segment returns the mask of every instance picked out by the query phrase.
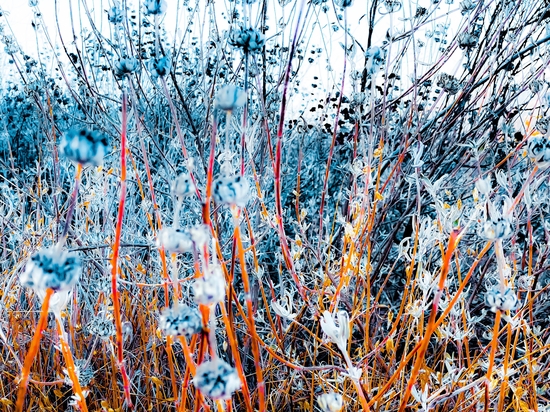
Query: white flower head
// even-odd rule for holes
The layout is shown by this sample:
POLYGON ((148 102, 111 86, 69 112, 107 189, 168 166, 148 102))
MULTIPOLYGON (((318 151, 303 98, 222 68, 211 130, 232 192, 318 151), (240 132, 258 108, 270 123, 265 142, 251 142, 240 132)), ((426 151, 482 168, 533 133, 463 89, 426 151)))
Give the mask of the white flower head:
POLYGON ((79 280, 82 270, 81 262, 79 258, 76 254, 60 250, 55 247, 43 249, 32 256, 26 267, 25 271, 20 275, 20 282, 23 286, 38 290, 46 291, 49 287, 55 291, 66 291, 71 289, 79 280))
POLYGON ((340 347, 346 348, 349 332, 349 314, 345 311, 339 311, 335 313, 338 324, 336 324, 335 320, 334 315, 327 311, 323 311, 323 316, 320 321, 322 330, 329 339, 340 347))
POLYGON ((241 387, 241 383, 237 370, 222 360, 217 358, 213 360, 204 362, 197 367, 195 377, 193 380, 194 385, 199 389, 201 393, 210 398, 216 400, 222 400, 231 398, 232 394, 241 387))
POLYGON ((194 335, 202 331, 202 319, 197 309, 178 304, 171 308, 166 308, 162 311, 159 322, 159 327, 165 336, 185 336, 188 340, 194 335))
POLYGON ((511 310, 517 309, 519 302, 517 296, 511 288, 507 287, 502 291, 498 287, 486 292, 485 297, 485 301, 486 305, 490 307, 491 311, 496 312, 496 310, 506 311, 511 310))
POLYGON ((542 168, 547 168, 550 164, 550 143, 549 139, 544 136, 538 135, 530 138, 527 144, 527 152, 530 159, 538 166, 542 168))
POLYGON ((481 194, 487 196, 492 190, 492 179, 491 175, 488 175, 485 179, 480 178, 480 179, 476 181, 475 186, 479 192, 481 194))
POLYGON ((509 238, 512 234, 512 230, 511 225, 509 220, 501 217, 500 218, 488 220, 484 222, 480 229, 479 234, 481 237, 487 240, 493 240, 504 239, 509 238))
POLYGON ((326 393, 321 395, 317 398, 317 402, 319 406, 323 412, 340 412, 343 408, 344 404, 342 395, 334 392, 329 392, 331 393, 326 393))
POLYGON ((293 320, 297 317, 297 313, 293 313, 293 298, 292 294, 287 291, 284 295, 284 298, 279 301, 273 300, 272 303, 272 307, 276 314, 280 316, 289 320, 293 320))
POLYGON ((157 238, 157 246, 162 247, 167 251, 173 253, 180 253, 191 252, 193 249, 193 242, 190 232, 182 229, 176 229, 172 227, 166 227, 159 231, 157 238))
POLYGON ((221 268, 217 265, 202 277, 195 280, 193 284, 194 298, 196 303, 207 305, 223 301, 225 294, 225 288, 226 286, 224 277, 221 268))
POLYGON ((235 176, 226 176, 216 179, 213 184, 213 195, 216 202, 223 204, 235 205, 239 207, 245 207, 250 197, 250 186, 247 179, 239 175, 235 176))
POLYGON ((226 84, 217 92, 216 97, 214 103, 216 108, 227 111, 232 111, 243 106, 246 102, 247 95, 245 91, 233 84, 226 84))
POLYGON ((196 187, 193 181, 188 173, 182 173, 172 182, 171 187, 171 192, 176 198, 181 199, 185 197, 194 195, 196 191, 196 187))
POLYGON ((103 159, 107 152, 108 142, 106 137, 96 132, 85 129, 71 129, 62 136, 59 147, 61 154, 74 162, 83 165, 93 165, 98 166, 102 163, 103 159))

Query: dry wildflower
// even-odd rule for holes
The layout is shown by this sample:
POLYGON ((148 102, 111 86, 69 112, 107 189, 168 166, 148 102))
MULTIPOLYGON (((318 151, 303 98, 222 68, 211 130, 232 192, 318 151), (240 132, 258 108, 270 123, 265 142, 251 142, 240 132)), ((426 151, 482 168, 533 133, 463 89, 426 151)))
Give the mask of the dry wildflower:
POLYGON ((242 106, 246 103, 246 92, 241 89, 233 84, 226 84, 217 92, 214 104, 219 109, 227 111, 233 111, 242 106))
POLYGON ((496 312, 496 310, 506 311, 511 310, 515 310, 518 306, 519 302, 517 296, 511 288, 507 287, 503 290, 499 287, 486 292, 485 297, 485 302, 488 307, 490 307, 491 311, 496 312))
POLYGON ((193 249, 193 241, 189 232, 189 231, 182 229, 176 229, 172 227, 166 227, 159 231, 157 238, 157 246, 162 247, 167 251, 173 253, 180 253, 191 252, 193 249))
POLYGON ((194 195, 196 191, 196 187, 188 173, 182 173, 172 182, 171 187, 171 193, 177 198, 182 199, 182 198, 194 195))
POLYGON ((123 58, 118 60, 115 64, 114 71, 116 77, 120 78, 124 78, 124 77, 133 73, 137 71, 139 67, 139 63, 138 60, 132 57, 123 58))
POLYGON ((510 222, 508 219, 501 217, 499 218, 485 221, 481 227, 479 233, 481 237, 487 240, 493 240, 504 239, 509 238, 512 234, 512 230, 510 222))
POLYGON ((239 28, 241 29, 231 30, 229 38, 229 43, 233 46, 242 49, 244 53, 254 53, 260 51, 264 47, 265 43, 265 39, 262 33, 256 29, 250 28, 239 28))
POLYGON ((55 291, 65 291, 69 290, 78 282, 82 269, 80 260, 77 255, 66 251, 62 251, 55 247, 51 248, 46 248, 36 253, 27 264, 25 270, 20 277, 20 281, 23 286, 44 291, 51 288, 55 291))
POLYGON ((320 395, 317 399, 317 403, 323 412, 339 412, 343 409, 344 405, 343 398, 341 394, 331 392, 320 395))
POLYGON ((234 176, 225 176, 215 180, 213 186, 213 195, 216 202, 223 204, 235 205, 241 207, 245 207, 250 197, 250 187, 247 179, 239 175, 234 176))
POLYGON ((61 153, 66 157, 72 161, 84 165, 93 165, 97 166, 101 164, 107 151, 108 142, 106 137, 97 132, 85 129, 72 129, 65 133, 62 137, 59 148, 61 153))
POLYGON ((167 8, 167 4, 166 0, 145 0, 144 3, 145 13, 149 15, 160 15, 165 13, 167 8))
POLYGON ((115 326, 112 320, 108 318, 103 314, 99 314, 96 316, 94 316, 88 324, 86 328, 89 333, 98 337, 103 340, 108 340, 112 336, 116 334, 115 326))
POLYGON ((542 168, 547 168, 550 164, 550 143, 547 137, 538 135, 530 138, 527 144, 527 152, 530 159, 538 166, 542 168))
POLYGON ((237 371, 224 361, 218 358, 213 360, 204 362, 197 367, 195 378, 193 380, 194 385, 206 396, 212 399, 217 400, 229 399, 235 391, 241 388, 241 382, 237 371))
POLYGON ((159 321, 159 327, 165 336, 185 336, 188 340, 194 335, 202 331, 202 320, 198 310, 187 306, 177 304, 177 305, 171 308, 165 308, 162 312, 159 321))
POLYGON ((203 277, 196 279, 193 285, 195 303, 206 305, 217 303, 223 301, 225 294, 225 280, 222 272, 220 266, 216 266, 206 273, 203 277))

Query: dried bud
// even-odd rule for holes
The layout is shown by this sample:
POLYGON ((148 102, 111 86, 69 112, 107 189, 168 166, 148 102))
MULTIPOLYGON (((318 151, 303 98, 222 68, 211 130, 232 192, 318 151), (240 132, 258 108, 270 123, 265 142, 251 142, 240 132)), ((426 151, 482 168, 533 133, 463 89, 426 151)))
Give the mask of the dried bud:
POLYGON ((323 412, 340 412, 343 408, 343 399, 342 395, 332 392, 323 394, 318 397, 317 402, 319 406, 323 412))
POLYGON ((172 182, 171 187, 171 191, 174 196, 180 199, 184 197, 191 196, 196 193, 196 187, 191 178, 189 174, 185 173, 182 173, 172 182))
POLYGON ((538 166, 542 168, 547 168, 550 164, 550 141, 546 137, 538 135, 530 138, 527 144, 527 151, 528 155, 534 163, 538 166))
POLYGON ((194 385, 206 396, 212 399, 217 400, 229 399, 233 393, 241 387, 241 382, 237 371, 221 359, 218 358, 211 361, 204 362, 197 367, 195 378, 193 380, 194 385))
POLYGON ((122 22, 124 18, 123 11, 119 6, 115 3, 116 4, 107 11, 108 15, 108 21, 113 24, 117 24, 122 22))
POLYGON ((365 51, 365 56, 367 61, 366 66, 367 73, 372 76, 378 72, 384 62, 385 58, 385 51, 377 46, 372 46, 365 51))
POLYGON ((264 47, 265 43, 265 39, 263 34, 259 31, 255 29, 251 28, 239 28, 241 29, 231 31, 229 39, 229 42, 232 46, 240 48, 246 53, 252 52, 252 53, 260 51, 264 47))
POLYGON ((145 0, 144 4, 145 12, 148 15, 159 15, 164 14, 167 8, 167 4, 165 0, 145 0))
POLYGON ((199 304, 208 305, 223 301, 225 294, 225 280, 222 272, 220 266, 215 266, 210 272, 206 273, 203 277, 196 279, 193 285, 193 289, 195 297, 195 302, 199 304))
POLYGON ((487 240, 491 240, 506 239, 512 235, 512 231, 510 223, 508 219, 498 218, 499 219, 485 221, 478 234, 483 238, 487 240))
POLYGON ((240 175, 236 176, 226 176, 219 178, 214 182, 213 191, 214 199, 219 203, 239 206, 240 207, 245 207, 250 197, 250 187, 248 181, 240 175))
POLYGON ((170 61, 167 57, 162 57, 160 58, 153 58, 149 63, 149 68, 153 75, 159 76, 161 77, 167 75, 169 71, 170 61))
POLYGON ((71 289, 78 281, 82 270, 80 260, 76 254, 72 254, 66 251, 61 251, 54 247, 44 249, 33 255, 29 262, 27 263, 25 272, 21 274, 20 281, 23 286, 44 291, 49 288, 55 291, 66 291, 71 289))
POLYGON ((188 340, 194 335, 202 331, 202 320, 199 312, 195 309, 182 305, 177 305, 172 308, 167 308, 162 311, 159 322, 159 327, 165 336, 185 336, 188 340))
POLYGON ((518 299, 516 295, 511 288, 507 287, 503 292, 498 288, 496 288, 486 292, 485 297, 485 302, 488 307, 494 312, 497 310, 505 311, 512 310, 516 309, 518 305, 518 299))
POLYGON ((73 161, 82 165, 87 165, 89 164, 97 166, 101 164, 105 155, 106 155, 108 143, 106 137, 96 132, 85 129, 72 129, 64 134, 61 140, 59 148, 61 153, 66 157, 73 161))
POLYGON ((227 84, 222 87, 218 92, 215 99, 215 104, 216 108, 227 111, 232 111, 238 108, 243 106, 246 102, 246 94, 243 90, 236 86, 232 84, 227 84))

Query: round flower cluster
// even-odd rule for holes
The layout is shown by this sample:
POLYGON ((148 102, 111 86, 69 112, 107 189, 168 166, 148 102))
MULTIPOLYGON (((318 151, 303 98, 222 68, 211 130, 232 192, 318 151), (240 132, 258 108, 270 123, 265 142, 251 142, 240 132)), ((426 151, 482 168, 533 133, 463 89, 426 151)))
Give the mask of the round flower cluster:
POLYGON ((343 399, 342 395, 332 392, 323 394, 318 397, 317 402, 319 406, 323 412, 340 412, 343 408, 343 399))
POLYGON ((250 197, 250 187, 248 181, 240 175, 235 176, 226 176, 216 179, 213 185, 213 193, 215 201, 222 204, 236 205, 240 207, 245 207, 250 197))
POLYGON ((246 94, 243 90, 236 86, 232 84, 227 84, 220 89, 216 95, 215 102, 215 106, 219 109, 227 111, 232 111, 238 108, 243 106, 246 102, 246 94))
POLYGON ((225 296, 225 280, 222 272, 220 266, 215 266, 211 271, 207 273, 202 277, 196 280, 193 284, 193 289, 196 303, 206 305, 217 303, 223 300, 225 296))
POLYGON ((235 391, 241 388, 241 382, 237 371, 224 361, 218 358, 211 361, 204 362, 197 367, 195 378, 193 380, 194 385, 205 395, 215 400, 220 400, 229 399, 235 391))
POLYGON ((480 229, 479 235, 483 238, 487 240, 492 240, 505 239, 511 236, 512 232, 511 226, 509 220, 501 217, 497 219, 484 222, 480 229))
POLYGON ((79 163, 82 165, 87 165, 89 164, 97 166, 101 164, 105 155, 106 155, 108 143, 106 137, 96 132, 85 129, 72 129, 64 134, 61 140, 59 149, 63 155, 74 162, 79 163))
POLYGON ((181 253, 192 252, 193 248, 198 249, 202 247, 209 240, 209 228, 205 225, 200 224, 189 228, 183 229, 176 229, 172 227, 163 228, 157 235, 157 246, 162 247, 167 251, 173 253, 181 253))
POLYGON ((194 335, 202 331, 202 320, 198 310, 182 305, 177 305, 172 308, 167 308, 162 311, 159 322, 159 327, 165 336, 185 336, 188 340, 194 335))
POLYGON ((196 187, 191 178, 189 174, 185 173, 182 173, 172 182, 171 187, 171 191, 174 196, 179 199, 189 196, 192 196, 196 191, 196 187))
POLYGON ((544 168, 550 166, 550 143, 549 139, 543 136, 538 135, 533 137, 529 139, 527 146, 527 152, 530 159, 539 167, 544 168))
POLYGON ((251 28, 241 28, 237 30, 232 30, 229 37, 229 42, 232 46, 240 48, 246 53, 252 52, 252 53, 260 51, 264 47, 265 43, 265 39, 263 34, 259 31, 255 29, 251 28))
POLYGON ((54 247, 44 249, 33 255, 29 262, 27 263, 25 271, 20 275, 20 282, 23 286, 43 291, 50 289, 57 291, 66 291, 72 288, 78 282, 82 269, 80 260, 77 255, 65 251, 61 251, 54 247))
POLYGON ((485 297, 485 302, 488 307, 494 312, 497 310, 504 311, 517 309, 518 305, 518 299, 516 295, 511 288, 507 287, 504 291, 501 291, 500 288, 495 288, 491 290, 486 292, 485 297))

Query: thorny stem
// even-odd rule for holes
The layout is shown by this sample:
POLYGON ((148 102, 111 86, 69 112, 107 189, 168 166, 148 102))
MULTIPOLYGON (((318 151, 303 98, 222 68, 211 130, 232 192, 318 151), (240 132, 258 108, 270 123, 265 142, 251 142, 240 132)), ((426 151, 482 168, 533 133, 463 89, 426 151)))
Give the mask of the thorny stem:
POLYGON ((45 328, 47 323, 50 299, 54 292, 50 287, 46 291, 44 299, 42 304, 40 317, 28 352, 25 358, 17 395, 16 408, 16 412, 23 412, 24 401, 28 385, 28 381, 30 376, 30 370, 37 352, 38 353, 42 332, 45 328))
POLYGON ((121 161, 120 196, 118 208, 117 222, 115 232, 115 237, 111 260, 111 283, 116 332, 117 360, 123 381, 125 398, 129 408, 133 408, 130 392, 130 384, 128 375, 125 367, 123 349, 123 339, 121 315, 120 300, 118 292, 117 283, 119 264, 118 262, 120 249, 120 244, 126 197, 126 158, 127 108, 127 100, 126 93, 124 90, 122 98, 122 115, 121 138, 121 161))

